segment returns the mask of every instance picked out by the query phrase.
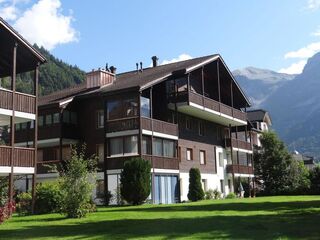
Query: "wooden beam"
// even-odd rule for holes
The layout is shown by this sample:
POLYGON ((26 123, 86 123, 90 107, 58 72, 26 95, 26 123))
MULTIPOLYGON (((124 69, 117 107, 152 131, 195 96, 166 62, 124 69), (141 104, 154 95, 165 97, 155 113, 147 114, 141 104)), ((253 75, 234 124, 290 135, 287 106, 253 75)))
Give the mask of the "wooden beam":
POLYGON ((221 104, 221 92, 220 81, 220 77, 219 62, 219 58, 217 61, 217 72, 218 86, 218 99, 221 104))

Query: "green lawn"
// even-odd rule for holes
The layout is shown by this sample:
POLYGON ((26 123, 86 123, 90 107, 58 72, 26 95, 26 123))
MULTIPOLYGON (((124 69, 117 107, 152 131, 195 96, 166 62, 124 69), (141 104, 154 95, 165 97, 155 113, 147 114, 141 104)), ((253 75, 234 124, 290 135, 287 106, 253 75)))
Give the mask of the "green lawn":
POLYGON ((147 205, 136 207, 110 207, 98 208, 98 212, 90 214, 86 219, 66 219, 58 214, 53 214, 21 217, 15 216, 0 226, 0 239, 54 239, 58 238, 71 239, 175 239, 191 239, 195 238, 202 239, 211 239, 215 238, 222 239, 320 239, 320 196, 286 196, 282 197, 267 197, 251 199, 243 199, 208 201, 170 205, 147 205))

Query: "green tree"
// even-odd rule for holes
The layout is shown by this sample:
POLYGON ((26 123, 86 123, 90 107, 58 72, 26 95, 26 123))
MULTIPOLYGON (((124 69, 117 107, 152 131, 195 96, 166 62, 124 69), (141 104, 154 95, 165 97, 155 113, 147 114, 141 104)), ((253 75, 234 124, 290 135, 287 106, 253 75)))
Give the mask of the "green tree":
POLYGON ((205 195, 201 184, 201 175, 199 169, 195 168, 191 168, 189 172, 189 186, 188 199, 192 201, 194 201, 203 200, 205 195))
POLYGON ((310 176, 309 176, 311 184, 310 189, 311 194, 320 194, 320 165, 317 165, 317 166, 310 170, 310 176))
POLYGON ((72 155, 70 160, 66 161, 64 168, 61 174, 61 185, 62 197, 61 212, 70 218, 78 218, 83 217, 92 210, 92 193, 95 186, 95 181, 97 158, 95 157, 85 158, 85 152, 86 148, 84 144, 78 152, 76 147, 72 147, 72 155))
POLYGON ((282 194, 287 191, 288 187, 289 179, 290 166, 292 159, 284 144, 278 137, 275 132, 264 132, 260 139, 262 147, 260 149, 256 148, 254 151, 254 156, 255 176, 259 183, 261 183, 265 194, 272 195, 282 194))
POLYGON ((134 158, 125 162, 124 165, 120 180, 121 182, 120 189, 121 197, 129 203, 136 205, 142 204, 147 198, 150 194, 151 188, 151 166, 149 162, 143 159, 139 158, 134 158))
POLYGON ((288 193, 291 194, 305 194, 309 192, 310 186, 309 172, 307 168, 305 167, 303 162, 293 159, 292 160, 290 164, 289 173, 288 178, 289 176, 288 189, 288 193))

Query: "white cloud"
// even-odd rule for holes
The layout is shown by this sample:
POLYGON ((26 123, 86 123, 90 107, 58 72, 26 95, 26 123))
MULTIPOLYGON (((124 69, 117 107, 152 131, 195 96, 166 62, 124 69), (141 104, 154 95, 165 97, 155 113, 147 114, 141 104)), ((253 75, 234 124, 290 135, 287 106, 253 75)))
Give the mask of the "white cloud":
POLYGON ((307 61, 307 60, 301 60, 301 61, 291 64, 289 67, 280 69, 278 72, 282 73, 291 74, 298 74, 302 73, 303 70, 305 65, 306 65, 307 61))
POLYGON ((162 65, 176 62, 181 61, 192 59, 192 57, 188 54, 184 53, 180 55, 176 58, 170 59, 172 60, 164 60, 159 64, 162 65))
POLYGON ((317 30, 310 35, 314 36, 318 36, 316 37, 320 36, 320 25, 317 30))
POLYGON ((17 17, 17 9, 14 5, 11 5, 7 6, 0 8, 0 16, 7 21, 11 21, 16 19, 17 17))
POLYGON ((61 0, 39 0, 28 8, 25 5, 31 1, 29 0, 0 0, 0 16, 11 23, 16 30, 29 41, 33 44, 34 43, 44 47, 49 50, 53 50, 57 45, 77 41, 79 34, 72 26, 73 17, 72 16, 72 12, 70 9, 68 15, 62 13, 61 0))
POLYGON ((320 42, 315 42, 310 44, 305 47, 301 48, 296 51, 292 51, 285 54, 285 57, 286 59, 291 58, 309 58, 313 56, 313 55, 319 51, 320 51, 320 42))
POLYGON ((316 10, 320 8, 320 0, 308 0, 307 8, 312 10, 316 10))

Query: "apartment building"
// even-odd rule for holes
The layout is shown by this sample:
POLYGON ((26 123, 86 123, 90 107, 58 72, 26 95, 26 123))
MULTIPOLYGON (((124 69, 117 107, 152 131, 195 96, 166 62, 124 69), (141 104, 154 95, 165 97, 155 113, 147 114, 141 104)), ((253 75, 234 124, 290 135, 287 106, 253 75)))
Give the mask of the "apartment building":
MULTIPOLYGON (((156 57, 152 57, 153 63, 152 67, 144 68, 137 63, 135 70, 117 74, 115 66, 108 69, 100 69, 87 73, 86 81, 73 87, 39 98, 38 135, 38 159, 37 166, 39 182, 57 177, 54 173, 49 173, 45 166, 49 164, 57 164, 70 157, 70 144, 83 142, 87 144, 88 155, 96 153, 99 158, 99 170, 97 182, 96 197, 102 197, 104 192, 108 190, 115 195, 119 187, 121 170, 125 161, 138 156, 151 162, 152 170, 152 192, 150 198, 153 203, 172 203, 187 200, 190 168, 195 167, 200 169, 202 182, 204 190, 217 189, 225 195, 236 190, 240 177, 252 181, 253 176, 252 155, 252 141, 251 130, 248 126, 246 109, 250 104, 246 96, 228 68, 221 56, 217 54, 159 66, 156 57)), ((33 135, 29 124, 21 124, 15 129, 20 146, 28 146, 32 143, 28 137, 33 135)))
POLYGON ((7 23, 0 17, 0 77, 1 81, 0 90, 0 177, 9 177, 9 200, 12 201, 13 197, 13 184, 15 176, 27 175, 31 175, 33 180, 33 184, 35 184, 37 146, 36 136, 37 132, 36 115, 37 117, 37 94, 38 84, 39 66, 47 60, 38 52, 20 35, 7 23), (20 147, 16 145, 17 141, 15 134, 16 131, 12 131, 15 125, 23 125, 29 123, 30 129, 30 140, 33 143, 27 146, 20 147), (33 82, 29 82, 32 86, 32 93, 25 93, 16 91, 16 80, 20 73, 33 72, 33 82))

